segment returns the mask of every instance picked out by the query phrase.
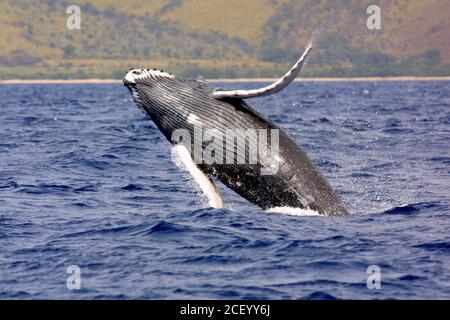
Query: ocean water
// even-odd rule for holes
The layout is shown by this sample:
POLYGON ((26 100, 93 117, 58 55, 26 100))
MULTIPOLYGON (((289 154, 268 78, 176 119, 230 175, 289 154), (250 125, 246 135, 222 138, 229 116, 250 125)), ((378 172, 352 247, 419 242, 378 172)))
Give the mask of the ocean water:
MULTIPOLYGON (((450 299, 450 82, 425 82, 382 82, 294 83, 276 96, 254 99, 251 103, 281 126, 315 161, 353 215, 345 218, 302 215, 287 211, 269 212, 261 210, 219 184, 226 209, 209 209, 189 177, 171 161, 170 145, 151 122, 136 107, 126 89, 119 84, 0 85, 0 298, 53 299, 327 299, 450 299), (74 265, 81 269, 81 289, 69 290, 67 268, 74 265), (367 268, 374 264, 380 269, 380 289, 369 289, 367 268)), ((228 84, 219 85, 228 88, 259 86, 251 83, 228 84)))

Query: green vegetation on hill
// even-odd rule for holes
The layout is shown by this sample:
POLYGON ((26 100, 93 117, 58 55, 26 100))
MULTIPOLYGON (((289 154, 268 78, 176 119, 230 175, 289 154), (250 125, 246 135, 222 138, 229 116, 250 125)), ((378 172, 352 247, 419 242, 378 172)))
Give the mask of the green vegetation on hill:
POLYGON ((450 28, 450 2, 438 0, 394 0, 376 1, 381 9, 382 30, 369 30, 366 26, 367 8, 373 2, 362 0, 230 0, 226 1, 208 0, 157 0, 149 1, 79 0, 75 3, 81 7, 81 30, 69 30, 66 26, 66 8, 75 2, 64 0, 3 0, 0 15, 0 78, 121 78, 130 67, 162 68, 184 76, 212 78, 257 77, 278 76, 295 61, 308 41, 313 40, 315 48, 310 57, 303 76, 401 76, 450 75, 450 42, 448 36, 450 28))

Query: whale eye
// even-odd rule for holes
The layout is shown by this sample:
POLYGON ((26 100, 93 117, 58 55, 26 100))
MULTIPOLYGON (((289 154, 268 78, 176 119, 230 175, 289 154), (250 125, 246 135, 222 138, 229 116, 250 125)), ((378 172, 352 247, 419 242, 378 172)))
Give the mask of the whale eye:
POLYGON ((138 75, 142 74, 141 73, 140 71, 135 70, 134 69, 133 74, 138 75))

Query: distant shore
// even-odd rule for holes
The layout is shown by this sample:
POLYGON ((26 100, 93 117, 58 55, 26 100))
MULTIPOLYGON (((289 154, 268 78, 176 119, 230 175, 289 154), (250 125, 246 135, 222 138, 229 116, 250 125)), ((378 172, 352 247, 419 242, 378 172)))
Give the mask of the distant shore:
MULTIPOLYGON (((297 82, 342 82, 349 81, 347 82, 356 81, 360 82, 363 81, 450 81, 450 76, 446 77, 355 77, 333 78, 329 77, 319 78, 300 78, 294 80, 297 82)), ((0 84, 98 84, 119 83, 123 80, 113 79, 11 79, 9 80, 0 80, 0 84)), ((212 83, 224 83, 247 82, 272 82, 278 80, 278 78, 238 78, 234 79, 203 79, 212 83)))

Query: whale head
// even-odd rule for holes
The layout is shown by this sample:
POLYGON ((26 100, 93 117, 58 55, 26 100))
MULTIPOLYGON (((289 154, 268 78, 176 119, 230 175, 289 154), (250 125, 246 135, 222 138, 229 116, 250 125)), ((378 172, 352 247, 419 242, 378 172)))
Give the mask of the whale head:
POLYGON ((186 128, 192 125, 192 120, 205 114, 202 110, 207 110, 212 108, 211 103, 217 103, 217 100, 209 96, 209 91, 208 84, 203 81, 183 78, 161 70, 153 69, 131 69, 126 74, 123 80, 124 85, 128 88, 132 95, 134 101, 141 110, 151 118, 161 131, 169 140, 173 131, 180 128, 186 128))
POLYGON ((177 81, 177 77, 162 70, 152 69, 130 69, 125 76, 123 80, 124 85, 130 90, 134 100, 145 113, 145 101, 143 100, 149 99, 156 103, 157 98, 162 95, 165 96, 170 93, 170 83, 177 81))

